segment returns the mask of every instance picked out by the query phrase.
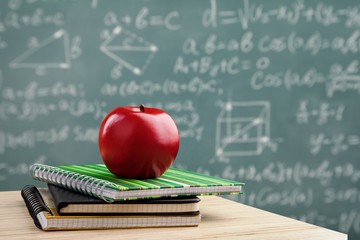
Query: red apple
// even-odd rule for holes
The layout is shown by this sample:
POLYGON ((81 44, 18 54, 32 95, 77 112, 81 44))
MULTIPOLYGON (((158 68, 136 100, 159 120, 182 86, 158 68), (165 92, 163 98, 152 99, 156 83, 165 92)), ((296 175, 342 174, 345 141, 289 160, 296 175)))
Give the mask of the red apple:
POLYGON ((109 171, 118 176, 124 178, 136 178, 140 179, 149 178, 155 178, 161 176, 171 165, 174 161, 178 152, 180 141, 178 129, 174 121, 170 115, 161 109, 146 107, 142 105, 140 107, 126 106, 117 108, 108 113, 102 122, 100 128, 98 141, 101 156, 109 171))

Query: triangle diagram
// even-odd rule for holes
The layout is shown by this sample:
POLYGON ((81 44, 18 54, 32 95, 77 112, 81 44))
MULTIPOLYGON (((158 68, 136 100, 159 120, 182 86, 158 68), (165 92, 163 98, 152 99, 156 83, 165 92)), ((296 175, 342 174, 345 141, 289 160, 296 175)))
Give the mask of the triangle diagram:
POLYGON ((142 74, 150 63, 154 55, 158 50, 156 46, 146 41, 142 38, 131 32, 125 29, 120 27, 116 27, 113 31, 110 37, 100 46, 100 50, 109 57, 116 61, 119 64, 125 67, 134 73, 138 75, 142 74))
POLYGON ((40 67, 49 68, 70 68, 69 45, 69 39, 67 33, 63 30, 59 30, 46 39, 42 41, 35 47, 29 49, 11 62, 10 65, 11 68, 36 68, 40 67))

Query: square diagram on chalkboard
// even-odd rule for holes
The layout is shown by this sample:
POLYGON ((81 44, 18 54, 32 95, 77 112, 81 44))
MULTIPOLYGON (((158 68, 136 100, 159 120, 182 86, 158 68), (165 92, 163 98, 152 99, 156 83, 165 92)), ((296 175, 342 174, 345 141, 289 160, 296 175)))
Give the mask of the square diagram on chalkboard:
POLYGON ((265 145, 270 141, 270 103, 265 101, 258 101, 254 102, 228 102, 225 104, 224 109, 220 114, 217 120, 216 133, 216 155, 219 157, 246 156, 257 155, 261 154, 265 145))

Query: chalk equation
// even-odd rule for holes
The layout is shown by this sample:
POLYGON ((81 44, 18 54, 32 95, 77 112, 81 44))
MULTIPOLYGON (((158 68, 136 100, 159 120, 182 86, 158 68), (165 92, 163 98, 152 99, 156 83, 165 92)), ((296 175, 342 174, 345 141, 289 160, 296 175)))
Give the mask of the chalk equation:
POLYGON ((303 21, 309 23, 316 23, 326 27, 341 23, 344 27, 351 28, 355 28, 360 26, 359 10, 359 6, 355 6, 351 8, 336 8, 332 5, 321 2, 318 3, 314 6, 309 6, 303 1, 297 1, 287 6, 281 5, 277 7, 269 8, 264 7, 264 5, 255 3, 249 0, 243 0, 238 8, 233 9, 224 7, 221 1, 214 0, 210 0, 210 6, 203 12, 202 21, 202 25, 205 27, 211 27, 230 26, 235 25, 239 26, 244 30, 251 28, 253 24, 269 24, 275 22, 281 23, 282 22, 291 25, 296 25, 303 21))
POLYGON ((178 82, 177 80, 168 79, 163 82, 156 82, 148 80, 145 80, 141 82, 134 81, 123 81, 118 84, 106 83, 101 87, 100 91, 102 95, 107 96, 118 96, 127 97, 135 95, 142 96, 153 96, 157 94, 170 95, 179 95, 189 93, 198 96, 209 93, 221 93, 222 90, 218 82, 214 79, 204 79, 199 77, 195 77, 187 81, 178 82))
POLYGON ((331 216, 325 213, 321 213, 315 210, 309 210, 302 214, 290 216, 293 218, 310 223, 325 227, 329 227, 337 229, 342 232, 348 232, 352 230, 358 234, 360 234, 360 213, 356 207, 354 207, 345 212, 343 212, 338 216, 331 216))
POLYGON ((347 65, 336 63, 331 66, 329 77, 330 81, 327 86, 327 95, 332 98, 336 92, 356 92, 360 95, 360 63, 358 59, 352 61, 347 65))
POLYGON ((322 151, 323 151, 325 147, 330 150, 331 154, 336 155, 349 151, 354 150, 358 150, 360 146, 360 135, 352 134, 347 135, 345 134, 332 134, 330 135, 322 133, 317 133, 319 134, 312 134, 309 139, 309 145, 310 151, 313 155, 317 155, 322 151))
POLYGON ((131 14, 120 15, 113 11, 107 13, 104 18, 104 22, 105 26, 115 26, 120 25, 133 26, 138 29, 141 30, 151 27, 153 28, 159 27, 164 28, 170 31, 174 31, 178 30, 182 27, 179 23, 180 13, 177 11, 172 11, 168 13, 162 14, 153 14, 150 9, 146 7, 142 7, 137 13, 132 16, 131 14))
MULTIPOLYGON (((25 9, 27 4, 31 5, 31 1, 11 1, 8 5, 9 9, 0 15, 0 27, 3 31, 8 30, 14 29, 18 30, 21 29, 25 29, 31 27, 62 26, 65 24, 65 20, 64 13, 59 11, 60 12, 49 12, 43 8, 39 7, 32 9, 27 13, 22 13, 21 10, 25 9)), ((36 3, 36 1, 32 3, 36 3)))
POLYGON ((50 97, 52 98, 67 97, 83 97, 86 95, 85 90, 83 84, 65 83, 61 81, 52 83, 45 86, 36 81, 31 81, 22 88, 18 87, 12 87, 8 86, 3 88, 0 96, 1 96, 3 100, 11 101, 26 100, 33 100, 50 97))
POLYGON ((318 104, 310 104, 308 100, 303 100, 299 102, 298 108, 296 113, 296 117, 297 123, 302 124, 308 124, 315 121, 317 125, 325 125, 331 121, 340 122, 343 120, 344 112, 346 108, 344 104, 331 105, 327 102, 322 102, 318 104))
POLYGON ((32 164, 37 163, 44 164, 48 161, 48 157, 44 155, 41 155, 36 157, 31 161, 29 161, 17 163, 4 162, 0 162, 0 182, 4 182, 10 179, 29 174, 29 169, 32 164))
POLYGON ((356 165, 350 162, 331 164, 330 160, 322 160, 313 167, 309 167, 306 163, 298 162, 293 165, 282 162, 270 163, 265 165, 260 168, 253 164, 246 166, 242 166, 237 169, 234 169, 226 166, 222 173, 232 179, 242 179, 253 182, 267 182, 278 185, 290 181, 298 186, 302 186, 309 182, 315 181, 323 187, 328 187, 336 181, 345 179, 348 183, 356 184, 360 179, 360 169, 358 169, 356 165))
POLYGON ((97 100, 77 99, 76 100, 72 99, 62 99, 46 103, 39 101, 24 101, 19 104, 12 102, 8 101, 4 101, 0 102, 0 119, 3 120, 16 119, 24 121, 31 121, 45 117, 53 116, 60 113, 65 113, 75 118, 79 118, 85 116, 89 117, 90 116, 96 119, 102 119, 106 114, 106 102, 101 102, 97 100))

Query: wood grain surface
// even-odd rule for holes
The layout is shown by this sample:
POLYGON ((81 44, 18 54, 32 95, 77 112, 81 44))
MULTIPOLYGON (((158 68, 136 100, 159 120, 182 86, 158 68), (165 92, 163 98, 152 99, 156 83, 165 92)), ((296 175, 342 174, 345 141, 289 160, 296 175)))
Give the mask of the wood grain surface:
POLYGON ((228 200, 220 197, 211 196, 201 197, 200 208, 202 216, 202 221, 198 227, 151 228, 133 229, 97 230, 63 231, 55 231, 47 232, 37 229, 34 224, 21 197, 20 191, 11 191, 7 192, 0 192, 1 203, 0 208, 0 239, 64 239, 68 240, 113 239, 174 239, 178 240, 183 239, 245 239, 249 240, 272 239, 276 240, 283 239, 297 239, 302 240, 311 239, 313 240, 319 239, 346 240, 348 235, 320 227, 295 220, 228 200))

